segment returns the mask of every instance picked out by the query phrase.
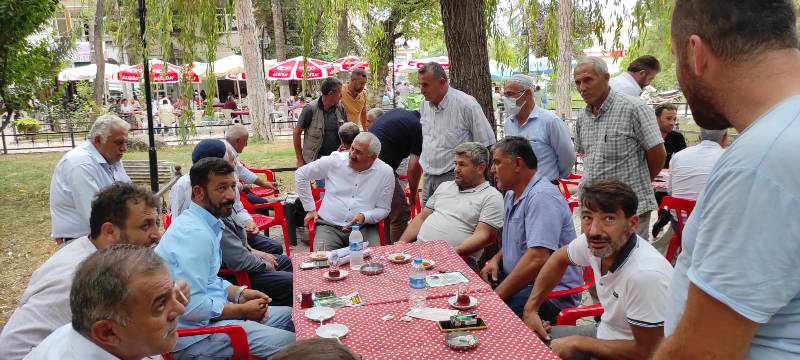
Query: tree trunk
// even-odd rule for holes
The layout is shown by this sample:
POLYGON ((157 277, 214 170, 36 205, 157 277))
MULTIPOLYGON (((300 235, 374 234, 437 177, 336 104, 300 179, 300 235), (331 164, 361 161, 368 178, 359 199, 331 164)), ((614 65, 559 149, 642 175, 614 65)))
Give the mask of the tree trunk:
POLYGON ((338 42, 336 50, 336 56, 340 58, 347 56, 350 48, 349 24, 348 11, 345 3, 343 10, 341 10, 340 17, 338 24, 338 42))
POLYGON ((571 91, 570 91, 572 79, 571 69, 572 47, 572 0, 560 0, 558 3, 558 52, 556 68, 556 107, 557 115, 565 120, 572 118, 571 101, 571 91))
POLYGON ((93 53, 93 60, 96 64, 96 75, 94 83, 94 100, 97 105, 102 106, 105 92, 105 83, 104 79, 105 73, 105 60, 103 48, 104 37, 103 34, 104 10, 105 0, 97 0, 96 4, 94 24, 92 35, 93 53))
MULTIPOLYGON (((285 60, 286 60, 286 40, 284 31, 284 27, 282 5, 280 0, 271 0, 274 31, 275 46, 276 52, 276 57, 279 62, 285 60)), ((286 101, 289 96, 289 85, 284 81, 280 81, 279 92, 281 106, 278 108, 285 108, 286 101)))
POLYGON ((261 76, 263 65, 256 33, 255 19, 253 13, 253 8, 251 0, 237 0, 236 5, 236 14, 239 21, 239 33, 241 41, 242 56, 246 73, 251 75, 247 79, 248 106, 253 125, 254 134, 257 139, 261 139, 272 142, 273 138, 271 123, 267 107, 267 97, 265 79, 261 76))
POLYGON ((440 0, 444 33, 450 64, 450 82, 452 86, 474 97, 481 106, 492 127, 496 132, 491 93, 491 83, 484 16, 484 0, 440 0))

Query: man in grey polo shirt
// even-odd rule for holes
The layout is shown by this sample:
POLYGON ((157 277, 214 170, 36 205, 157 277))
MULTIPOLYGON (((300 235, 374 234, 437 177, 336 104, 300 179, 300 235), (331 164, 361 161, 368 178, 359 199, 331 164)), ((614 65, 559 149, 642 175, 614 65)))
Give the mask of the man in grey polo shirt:
POLYGON ((651 183, 652 179, 662 170, 667 156, 653 110, 641 100, 619 92, 609 86, 609 76, 606 62, 596 57, 588 57, 579 61, 574 71, 574 77, 576 86, 587 105, 585 109, 578 113, 575 129, 575 150, 584 154, 584 173, 582 184, 595 180, 618 179, 631 187, 639 200, 637 214, 640 218, 637 233, 644 238, 648 239, 650 215, 657 205, 651 183))
POLYGON ((424 205, 440 184, 454 179, 453 167, 453 148, 461 143, 474 141, 488 147, 496 142, 494 132, 481 107, 474 97, 449 86, 447 75, 441 65, 433 62, 424 65, 418 72, 419 76, 420 90, 425 99, 420 108, 423 139, 421 156, 419 161, 424 173, 421 201, 424 205))
MULTIPOLYGON (((532 290, 532 283, 552 253, 577 238, 568 206, 562 194, 546 179, 536 176, 537 168, 537 160, 529 141, 522 137, 511 136, 503 139, 494 146, 491 170, 500 189, 506 191, 504 202, 504 222, 501 251, 486 263, 480 273, 482 278, 489 283, 499 283, 494 290, 521 319, 525 304, 532 290)), ((552 322, 561 309, 576 306, 580 300, 580 295, 555 299, 545 302, 539 311, 541 317, 552 322)), ((572 266, 561 279, 556 290, 578 287, 582 283, 579 268, 572 266)))
POLYGON ((419 215, 413 219, 398 242, 405 243, 414 241, 447 240, 459 255, 467 257, 468 264, 476 271, 483 249, 495 241, 498 231, 503 225, 503 208, 502 195, 490 185, 485 176, 489 160, 488 150, 481 144, 471 142, 458 145, 454 148, 455 158, 455 180, 442 183, 433 194, 419 215))

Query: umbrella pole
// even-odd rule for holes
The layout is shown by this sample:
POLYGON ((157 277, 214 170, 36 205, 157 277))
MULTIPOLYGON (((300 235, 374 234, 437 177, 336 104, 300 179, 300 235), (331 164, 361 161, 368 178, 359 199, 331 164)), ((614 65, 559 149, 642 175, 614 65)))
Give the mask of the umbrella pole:
POLYGON ((149 162, 151 190, 154 193, 158 192, 159 187, 158 180, 157 154, 155 144, 153 122, 153 112, 152 97, 150 85, 150 73, 149 62, 147 58, 147 47, 145 34, 146 24, 146 13, 145 0, 138 0, 139 19, 140 31, 140 39, 142 43, 142 53, 144 62, 143 67, 143 73, 145 85, 145 98, 147 109, 148 132, 149 152, 149 162))

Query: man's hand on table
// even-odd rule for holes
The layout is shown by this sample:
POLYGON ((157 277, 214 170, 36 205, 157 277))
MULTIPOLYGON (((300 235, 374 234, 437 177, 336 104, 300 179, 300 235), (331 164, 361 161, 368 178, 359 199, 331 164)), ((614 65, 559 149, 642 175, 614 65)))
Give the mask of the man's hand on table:
POLYGON ((486 262, 486 263, 482 269, 481 268, 480 274, 481 278, 488 283, 496 283, 498 279, 498 275, 500 267, 497 260, 493 258, 486 262))
POLYGON ((547 341, 551 340, 549 333, 551 327, 549 323, 541 320, 538 314, 538 311, 528 307, 526 303, 523 317, 524 323, 538 335, 542 340, 547 341))

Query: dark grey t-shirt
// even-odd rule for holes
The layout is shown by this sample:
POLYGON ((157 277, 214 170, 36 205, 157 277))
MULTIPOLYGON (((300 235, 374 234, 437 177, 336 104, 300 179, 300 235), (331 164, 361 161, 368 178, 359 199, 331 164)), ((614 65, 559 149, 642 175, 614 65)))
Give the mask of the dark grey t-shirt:
MULTIPOLYGON (((323 142, 318 155, 320 157, 330 155, 332 152, 337 150, 340 145, 340 140, 338 134, 339 123, 336 115, 337 107, 335 106, 331 107, 327 112, 323 110, 323 105, 321 101, 317 104, 319 104, 320 111, 323 111, 324 123, 324 129, 323 142)), ((299 117, 297 127, 307 130, 311 123, 313 115, 312 114, 311 105, 304 107, 299 117)))

